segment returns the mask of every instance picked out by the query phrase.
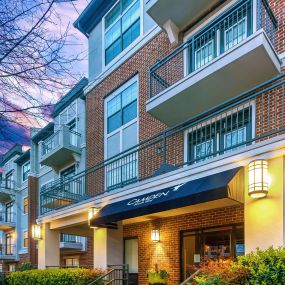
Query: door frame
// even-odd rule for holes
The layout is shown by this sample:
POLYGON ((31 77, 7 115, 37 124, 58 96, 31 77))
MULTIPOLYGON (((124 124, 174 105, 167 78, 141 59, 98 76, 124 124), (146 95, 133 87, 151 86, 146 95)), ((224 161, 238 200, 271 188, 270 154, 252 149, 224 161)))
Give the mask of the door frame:
MULTIPOLYGON (((180 231, 179 236, 179 251, 180 269, 180 280, 181 282, 185 281, 183 279, 184 272, 183 271, 183 235, 188 232, 196 232, 200 231, 201 232, 213 229, 220 229, 224 227, 231 227, 233 228, 241 226, 242 226, 244 230, 244 223, 233 223, 235 224, 230 224, 220 225, 208 227, 200 228, 202 227, 190 229, 180 231)), ((232 247, 231 249, 232 252, 232 247)), ((232 246, 232 242, 231 245, 232 246)))

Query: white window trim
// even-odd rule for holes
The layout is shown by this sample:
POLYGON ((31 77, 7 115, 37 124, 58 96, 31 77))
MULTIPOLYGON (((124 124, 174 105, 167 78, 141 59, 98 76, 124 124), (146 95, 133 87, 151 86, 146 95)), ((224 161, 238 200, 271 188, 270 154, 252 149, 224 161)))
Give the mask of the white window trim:
MULTIPOLYGON (((114 58, 106 65, 105 58, 105 34, 118 20, 113 23, 106 31, 105 28, 105 19, 109 12, 122 0, 118 0, 107 12, 103 17, 102 20, 102 70, 103 72, 110 68, 114 63, 115 62, 126 53, 135 47, 141 40, 143 36, 143 25, 144 19, 143 15, 144 7, 144 0, 139 0, 140 4, 140 34, 137 39, 132 42, 128 47, 123 50, 114 58)), ((133 1, 133 3, 129 5, 129 7, 124 11, 120 17, 120 18, 134 5, 136 1, 133 1)))
MULTIPOLYGON (((22 249, 27 250, 25 249, 29 248, 24 246, 24 242, 25 236, 24 235, 26 231, 28 234, 28 229, 24 229, 22 232, 23 236, 22 234, 22 249)), ((29 234, 28 237, 29 239, 29 234)))
POLYGON ((59 113, 57 117, 58 117, 59 126, 64 125, 68 125, 71 121, 75 119, 76 125, 76 133, 78 130, 78 125, 77 123, 79 115, 78 112, 78 101, 76 98, 76 100, 72 102, 72 103, 59 113), (75 113, 76 113, 74 117, 70 118, 69 117, 69 107, 73 104, 75 104, 75 110, 76 108, 75 113), (66 110, 67 118, 67 119, 65 123, 62 123, 61 120, 61 116, 66 110))
POLYGON ((77 170, 76 163, 72 162, 72 163, 59 170, 59 178, 62 177, 62 172, 63 172, 67 169, 73 167, 71 166, 75 166, 75 176, 77 174, 77 170))
MULTIPOLYGON (((256 120, 256 104, 255 100, 253 100, 249 103, 243 104, 226 111, 221 114, 217 114, 214 118, 211 118, 207 120, 197 124, 184 131, 184 164, 185 168, 187 166, 189 149, 188 138, 188 134, 192 132, 194 130, 199 129, 204 126, 212 123, 226 117, 231 113, 235 113, 244 109, 244 108, 251 107, 252 109, 252 120, 251 124, 252 134, 252 138, 256 137, 255 136, 256 120)), ((218 151, 220 147, 220 145, 219 144, 217 147, 218 151)), ((256 143, 253 140, 252 144, 256 143)), ((199 160, 197 163, 200 162, 199 160)))
POLYGON ((247 23, 248 17, 246 16, 244 17, 238 21, 235 25, 233 25, 227 29, 225 30, 224 31, 224 50, 225 52, 233 48, 237 45, 243 41, 248 37, 247 34, 248 30, 247 23), (238 26, 244 19, 245 21, 245 38, 244 38, 239 42, 228 48, 226 48, 226 34, 230 29, 234 29, 232 28, 237 25, 238 26))
MULTIPOLYGON (((139 144, 139 96, 140 92, 139 85, 139 79, 138 75, 136 75, 120 87, 117 89, 104 100, 104 158, 106 161, 107 157, 107 142, 108 138, 119 132, 120 132, 120 151, 122 148, 122 134, 121 129, 123 128, 124 129, 129 126, 135 123, 137 124, 137 141, 139 144), (107 131, 107 124, 108 126, 107 119, 107 106, 108 102, 112 100, 115 97, 134 83, 137 83, 137 117, 121 127, 112 132, 108 134, 107 131)), ((105 174, 105 182, 104 184, 106 189, 107 176, 105 174)))
POLYGON ((22 201, 23 207, 23 215, 26 216, 28 215, 28 211, 27 213, 24 212, 24 208, 25 204, 24 203, 26 198, 27 198, 29 202, 29 198, 27 194, 26 196, 24 196, 22 201))
POLYGON ((26 182, 28 179, 29 174, 28 173, 27 179, 24 180, 23 177, 24 179, 23 175, 24 177, 24 166, 28 165, 29 164, 30 164, 30 168, 29 173, 31 169, 31 164, 29 160, 27 163, 26 161, 26 163, 22 165, 22 180, 21 178, 22 182, 26 182))

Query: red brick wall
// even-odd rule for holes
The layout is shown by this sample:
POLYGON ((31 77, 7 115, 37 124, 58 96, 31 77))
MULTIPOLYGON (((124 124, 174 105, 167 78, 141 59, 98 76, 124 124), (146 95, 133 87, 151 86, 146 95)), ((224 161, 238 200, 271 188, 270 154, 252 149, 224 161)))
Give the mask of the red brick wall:
MULTIPOLYGON (((146 112, 145 108, 148 97, 148 71, 149 67, 162 57, 170 52, 171 48, 167 37, 164 33, 160 33, 159 35, 147 44, 130 59, 123 64, 89 93, 86 100, 87 118, 86 117, 87 141, 87 167, 93 166, 104 160, 104 98, 113 91, 114 91, 125 82, 133 77, 138 74, 139 80, 139 140, 142 141, 156 134, 166 128, 163 124, 146 112)), ((88 184, 88 192, 91 194, 99 193, 103 191, 104 170, 100 170, 93 174, 89 175, 87 182, 88 184)))
POLYGON ((124 226, 124 238, 138 237, 139 255, 139 285, 147 285, 146 271, 153 268, 156 262, 159 267, 167 270, 170 274, 169 285, 180 284, 180 231, 218 226, 222 226, 239 223, 243 223, 244 219, 244 215, 243 206, 235 206, 199 212, 183 215, 155 220, 151 222, 143 222, 124 226), (160 238, 161 242, 156 244, 150 241, 151 230, 154 228, 160 228, 160 238))
POLYGON ((269 0, 270 7, 272 8, 274 14, 277 19, 278 23, 278 29, 276 35, 276 43, 275 47, 278 53, 282 53, 285 52, 285 0, 269 0))
POLYGON ((35 240, 31 238, 31 231, 32 225, 36 223, 36 220, 38 216, 38 178, 30 176, 29 175, 28 182, 28 195, 29 199, 28 204, 28 234, 29 238, 28 243, 28 256, 29 260, 33 265, 37 265, 37 259, 38 261, 37 254, 36 242, 35 240))

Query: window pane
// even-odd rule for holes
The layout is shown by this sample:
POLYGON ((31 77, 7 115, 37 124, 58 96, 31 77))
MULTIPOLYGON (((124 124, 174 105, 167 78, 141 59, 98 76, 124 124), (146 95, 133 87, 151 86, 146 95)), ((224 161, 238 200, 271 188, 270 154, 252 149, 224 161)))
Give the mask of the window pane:
POLYGON ((66 110, 63 112, 62 113, 60 116, 60 124, 66 124, 67 120, 67 110, 66 110))
MULTIPOLYGON (((225 146, 225 149, 228 148, 232 147, 246 141, 246 127, 243 127, 228 133, 225 136, 224 142, 225 146)), ((226 152, 227 152, 244 147, 244 145, 241 145, 241 146, 225 151, 226 152)))
POLYGON ((121 22, 119 21, 106 33, 105 38, 105 47, 107 48, 113 44, 121 35, 121 22))
POLYGON ((68 110, 68 119, 69 121, 76 117, 76 105, 75 103, 71 105, 68 110))
POLYGON ((117 155, 120 151, 120 133, 118 133, 112 136, 107 139, 107 158, 113 157, 113 156, 117 155))
POLYGON ((194 151, 195 153, 194 155, 195 159, 205 158, 209 158, 209 154, 213 153, 213 151, 214 141, 212 139, 205 142, 198 144, 194 147, 194 151))
POLYGON ((120 16, 121 11, 120 10, 120 3, 118 3, 109 13, 105 18, 105 27, 106 29, 114 23, 116 19, 120 16))
POLYGON ((138 93, 137 87, 137 83, 135 83, 133 84, 122 92, 122 107, 124 107, 133 101, 137 99, 137 91, 138 93))
POLYGON ((108 123, 107 121, 108 127, 108 133, 110 133, 114 131, 122 126, 122 118, 121 111, 119 111, 119 112, 108 118, 108 123))
POLYGON ((135 101, 123 109, 123 124, 125 124, 129 122, 137 117, 137 100, 135 101))
POLYGON ((140 33, 140 22, 138 19, 137 22, 128 29, 123 35, 123 49, 124 49, 130 45, 133 41, 139 37, 140 33))
POLYGON ((140 15, 140 5, 138 0, 129 10, 122 18, 122 31, 124 32, 134 23, 139 19, 140 15))
POLYGON ((106 60, 105 58, 106 64, 107 64, 113 60, 122 50, 122 42, 120 37, 119 39, 110 46, 106 51, 106 60))
POLYGON ((123 11, 135 0, 122 0, 122 5, 123 11))
POLYGON ((136 145, 137 143, 137 123, 134 123, 123 130, 123 151, 128 149, 136 145))
POLYGON ((214 49, 213 41, 210 41, 201 47, 196 51, 195 52, 195 69, 197 69, 201 67, 210 62, 213 58, 213 47, 214 49))
POLYGON ((239 21, 239 22, 232 25, 232 27, 231 27, 225 31, 225 48, 227 51, 230 47, 231 48, 242 41, 242 40, 246 38, 246 19, 244 18, 239 21))
POLYGON ((114 114, 118 112, 121 108, 121 95, 119 94, 107 103, 107 116, 109 117, 114 114))

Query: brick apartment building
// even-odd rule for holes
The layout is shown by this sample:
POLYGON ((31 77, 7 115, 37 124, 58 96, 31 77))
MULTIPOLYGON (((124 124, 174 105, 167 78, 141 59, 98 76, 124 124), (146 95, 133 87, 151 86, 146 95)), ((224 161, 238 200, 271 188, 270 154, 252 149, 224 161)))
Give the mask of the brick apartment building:
MULTIPOLYGON (((86 152, 86 167, 71 174, 68 179, 53 180, 48 184, 28 191, 38 192, 38 228, 41 233, 38 243, 38 268, 63 265, 59 246, 61 233, 85 237, 89 241, 84 263, 103 268, 113 265, 129 264, 130 284, 148 285, 146 272, 157 266, 170 272, 169 284, 179 284, 191 275, 193 266, 203 260, 235 257, 254 250, 258 247, 283 246, 285 238, 284 206, 285 94, 284 60, 285 56, 285 1, 241 0, 172 1, 168 0, 92 0, 74 24, 89 40, 89 69, 88 84, 82 87, 79 98, 85 102, 86 112, 83 147, 86 152)), ((58 174, 67 157, 77 160, 73 150, 65 151, 53 152, 53 158, 45 157, 46 162, 54 161, 53 171, 58 174)), ((50 138, 48 127, 32 138, 31 154, 50 138)), ((35 184, 41 183, 38 175, 30 174, 35 184)), ((66 128, 66 121, 58 125, 66 128)))

